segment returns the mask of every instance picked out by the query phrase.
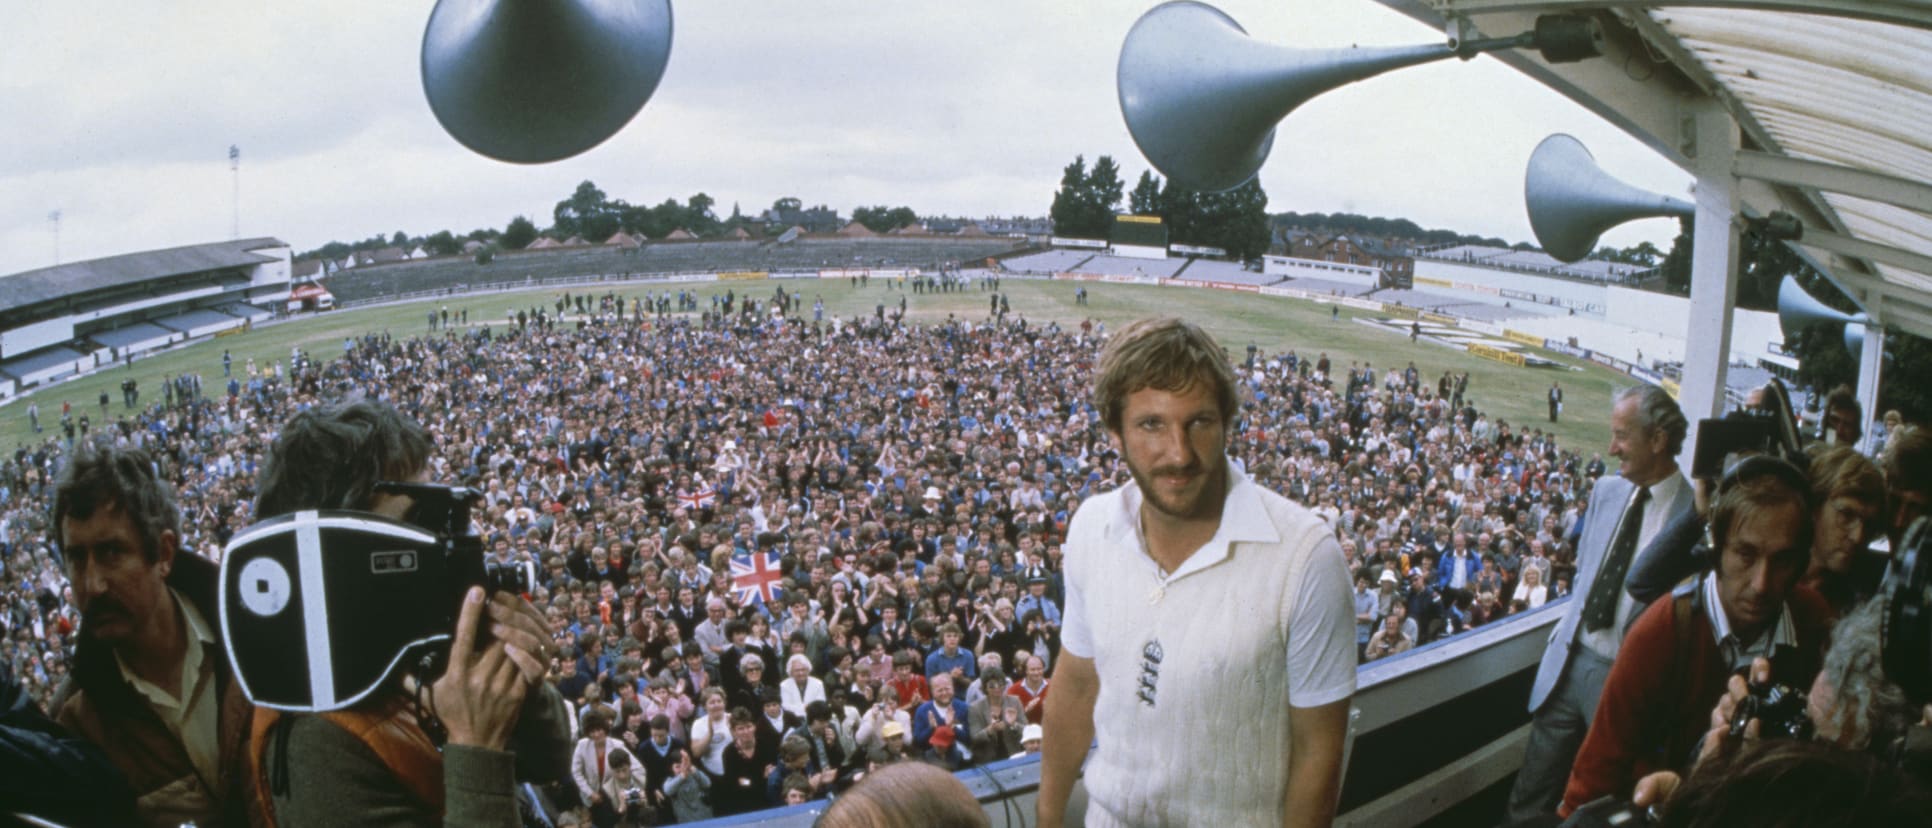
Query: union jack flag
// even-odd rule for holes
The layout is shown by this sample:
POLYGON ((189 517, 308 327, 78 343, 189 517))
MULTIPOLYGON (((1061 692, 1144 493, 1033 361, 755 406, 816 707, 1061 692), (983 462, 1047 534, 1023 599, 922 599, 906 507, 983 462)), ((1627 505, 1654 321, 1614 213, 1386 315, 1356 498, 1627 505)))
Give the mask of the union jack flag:
POLYGON ((677 498, 682 506, 688 509, 698 509, 709 508, 714 505, 716 496, 713 488, 707 487, 696 492, 678 494, 677 498))
POLYGON ((779 555, 775 552, 754 552, 736 555, 730 559, 730 564, 734 594, 741 605, 754 603, 775 605, 781 592, 779 584, 783 577, 780 570, 779 555))

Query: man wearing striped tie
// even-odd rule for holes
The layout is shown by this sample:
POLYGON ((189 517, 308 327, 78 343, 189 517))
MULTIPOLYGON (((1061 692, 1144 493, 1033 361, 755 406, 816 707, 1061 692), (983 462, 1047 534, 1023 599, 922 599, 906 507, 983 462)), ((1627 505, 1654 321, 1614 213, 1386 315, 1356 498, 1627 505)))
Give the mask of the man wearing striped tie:
POLYGON ((1588 730, 1605 681, 1638 603, 1622 588, 1633 557, 1666 524, 1693 508, 1693 492, 1677 463, 1689 422, 1673 398, 1658 386, 1644 385, 1622 389, 1613 396, 1610 453, 1621 461, 1619 475, 1599 478, 1590 498, 1576 552, 1577 571, 1574 591, 1547 645, 1529 699, 1532 727, 1521 768, 1510 799, 1508 818, 1511 823, 1555 813, 1578 750, 1588 730))

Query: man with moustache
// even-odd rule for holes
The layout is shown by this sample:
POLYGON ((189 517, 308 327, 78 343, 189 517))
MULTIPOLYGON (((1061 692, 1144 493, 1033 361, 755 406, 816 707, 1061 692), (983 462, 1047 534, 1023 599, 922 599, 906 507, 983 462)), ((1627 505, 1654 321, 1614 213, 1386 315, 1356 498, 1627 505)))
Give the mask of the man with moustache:
POLYGON ((1355 658, 1349 580, 1340 547, 1321 517, 1258 486, 1224 456, 1238 409, 1234 376, 1224 351, 1199 327, 1171 318, 1136 321, 1115 334, 1099 359, 1093 400, 1134 482, 1084 502, 1068 528, 1063 646, 1047 701, 1039 825, 1062 826, 1073 781, 1097 735, 1099 746, 1085 767, 1086 825, 1161 824, 1328 825, 1336 807, 1348 701, 1354 690, 1355 658))
POLYGON ((155 462, 143 450, 90 441, 80 444, 57 482, 52 521, 76 602, 83 615, 73 672, 51 703, 60 724, 98 746, 125 775, 135 796, 138 816, 146 825, 245 825, 245 747, 253 709, 232 674, 219 637, 216 564, 180 548, 180 516, 171 492, 157 475, 155 462))

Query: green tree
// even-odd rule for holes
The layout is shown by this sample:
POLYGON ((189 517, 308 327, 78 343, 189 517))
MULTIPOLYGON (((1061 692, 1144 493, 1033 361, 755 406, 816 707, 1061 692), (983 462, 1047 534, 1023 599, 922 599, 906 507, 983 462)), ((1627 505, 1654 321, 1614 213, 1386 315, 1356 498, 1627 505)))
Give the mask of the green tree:
POLYGON ((684 226, 693 233, 702 236, 716 235, 720 222, 712 209, 716 201, 706 194, 701 192, 690 197, 686 202, 684 226))
POLYGON ((424 245, 432 255, 441 256, 453 255, 461 251, 461 245, 451 231, 442 230, 424 239, 424 245))
POLYGON ((1664 258, 1659 272, 1663 289, 1667 292, 1681 296, 1689 296, 1691 272, 1692 220, 1688 218, 1680 219, 1679 233, 1673 240, 1670 252, 1664 258))
POLYGON ((560 238, 587 234, 586 221, 612 211, 607 195, 590 180, 581 182, 571 196, 557 203, 553 211, 553 232, 560 238))
POLYGON ((407 247, 410 243, 410 238, 407 233, 400 231, 395 231, 391 237, 389 242, 389 246, 400 247, 407 247))
POLYGON ((1232 257, 1244 261, 1258 258, 1266 253, 1270 239, 1270 220, 1266 210, 1267 196, 1255 179, 1227 192, 1205 193, 1178 188, 1170 179, 1160 193, 1157 203, 1158 211, 1167 227, 1170 242, 1223 249, 1232 257))
MULTIPOLYGON (((1811 267, 1782 241, 1747 232, 1740 237, 1738 306, 1775 311, 1777 290, 1787 276, 1795 280, 1801 288, 1827 306, 1846 313, 1857 313, 1860 308, 1823 274, 1811 267)), ((1885 359, 1881 369, 1878 410, 1899 409, 1908 421, 1925 422, 1932 417, 1932 385, 1916 380, 1932 374, 1932 342, 1889 326, 1885 332, 1885 359)), ((1856 385, 1859 356, 1846 350, 1842 324, 1821 323, 1807 326, 1786 338, 1785 349, 1799 360, 1797 382, 1822 393, 1841 384, 1856 385)), ((1679 247, 1688 250, 1688 241, 1680 238, 1679 247)))
POLYGON ((1064 168, 1060 189, 1056 193, 1049 213, 1056 234, 1070 237, 1103 239, 1107 237, 1124 192, 1117 165, 1108 155, 1099 157, 1089 172, 1082 156, 1077 156, 1075 161, 1064 168))
POLYGON ((1128 199, 1130 212, 1136 215, 1156 215, 1159 211, 1161 188, 1161 181, 1149 171, 1143 171, 1128 199))
POLYGON ((526 247, 536 239, 538 235, 537 229, 533 222, 525 216, 519 215, 511 220, 500 238, 503 248, 511 250, 520 250, 526 247))
POLYGON ((852 215, 852 219, 876 233, 885 233, 918 223, 918 216, 912 208, 903 206, 889 208, 882 206, 856 207, 852 215))

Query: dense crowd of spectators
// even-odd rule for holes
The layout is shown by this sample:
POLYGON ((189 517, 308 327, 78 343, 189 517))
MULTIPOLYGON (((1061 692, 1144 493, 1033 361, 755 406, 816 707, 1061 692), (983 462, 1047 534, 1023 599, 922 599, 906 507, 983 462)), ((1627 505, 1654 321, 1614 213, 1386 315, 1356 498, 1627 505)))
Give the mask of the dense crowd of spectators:
MULTIPOLYGON (((954 768, 1035 751, 1061 623, 1060 541, 1079 502, 1130 479, 1086 397, 1103 325, 1039 325, 1012 314, 910 327, 885 312, 835 320, 794 294, 764 302, 651 304, 609 294, 510 313, 511 323, 404 339, 382 334, 350 340, 329 360, 294 352, 287 363, 237 369, 223 388, 158 401, 95 429, 154 453, 183 508, 183 548, 216 560, 229 536, 251 522, 254 477, 278 425, 299 409, 359 394, 390 401, 435 435, 431 479, 469 484, 484 493, 477 515, 492 559, 536 562, 541 583, 532 597, 563 646, 551 679, 575 707, 582 744, 561 797, 606 814, 685 819, 819 798, 861 770, 911 758, 954 768), (766 554, 776 563, 769 601, 732 580, 766 554)), ((1467 377, 1331 364, 1328 356, 1250 351, 1236 360, 1245 403, 1228 451, 1259 482, 1317 510, 1334 526, 1355 578, 1358 646, 1370 661, 1542 604, 1568 591, 1579 511, 1603 462, 1564 451, 1542 431, 1488 420, 1465 397, 1467 377)), ((5 663, 43 708, 66 673, 78 619, 48 527, 50 485, 67 443, 53 433, 0 461, 0 552, 5 663)))

